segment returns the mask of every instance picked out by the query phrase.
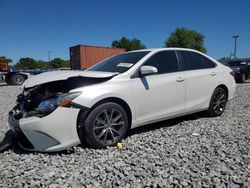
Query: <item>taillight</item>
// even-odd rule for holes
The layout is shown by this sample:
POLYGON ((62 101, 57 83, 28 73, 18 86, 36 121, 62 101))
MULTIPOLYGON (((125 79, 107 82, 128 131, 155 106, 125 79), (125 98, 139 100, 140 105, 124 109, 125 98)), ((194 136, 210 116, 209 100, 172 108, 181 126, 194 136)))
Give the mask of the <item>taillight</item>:
POLYGON ((230 75, 234 77, 235 77, 235 72, 234 71, 230 71, 230 75))

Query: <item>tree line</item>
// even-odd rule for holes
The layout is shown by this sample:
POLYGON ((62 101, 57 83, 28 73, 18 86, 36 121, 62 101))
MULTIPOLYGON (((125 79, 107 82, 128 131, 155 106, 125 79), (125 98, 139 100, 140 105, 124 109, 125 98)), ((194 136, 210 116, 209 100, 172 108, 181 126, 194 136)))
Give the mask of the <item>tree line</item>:
POLYGON ((21 58, 13 67, 16 69, 51 69, 64 68, 68 68, 70 67, 70 63, 69 60, 64 60, 60 58, 55 58, 50 61, 36 60, 32 58, 26 57, 25 58, 21 58))
MULTIPOLYGON (((206 49, 204 46, 204 35, 199 32, 182 27, 183 28, 178 28, 173 32, 170 34, 169 38, 166 39, 164 43, 164 47, 172 47, 189 48, 193 49, 206 53, 206 49)), ((123 48, 127 51, 137 50, 141 49, 145 49, 146 47, 141 41, 135 38, 131 40, 126 38, 127 37, 123 37, 119 40, 116 40, 112 42, 112 47, 117 48, 123 48)))
MULTIPOLYGON (((173 32, 170 35, 164 42, 164 47, 173 47, 188 48, 195 49, 204 53, 206 53, 206 49, 204 46, 204 35, 199 32, 182 27, 178 28, 173 32)), ((13 67, 16 69, 50 69, 65 68, 69 68, 70 64, 69 60, 64 60, 60 58, 56 58, 50 61, 36 60, 32 58, 28 57, 24 57, 26 58, 21 58, 13 67)), ((131 40, 125 37, 120 38, 122 39, 112 41, 111 47, 116 48, 122 48, 128 51, 143 49, 147 48, 146 47, 139 39, 135 38, 131 40)), ((12 60, 7 58, 3 56, 0 56, 0 60, 5 58, 7 62, 12 62, 12 60)))

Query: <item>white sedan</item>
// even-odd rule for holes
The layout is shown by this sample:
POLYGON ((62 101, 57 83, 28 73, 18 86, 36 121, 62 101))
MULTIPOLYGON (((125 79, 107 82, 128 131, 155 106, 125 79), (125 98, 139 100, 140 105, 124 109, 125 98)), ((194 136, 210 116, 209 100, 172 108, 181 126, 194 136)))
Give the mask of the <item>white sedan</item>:
POLYGON ((18 96, 17 104, 9 114, 9 124, 16 136, 21 147, 27 150, 49 152, 62 150, 86 142, 93 148, 105 148, 109 146, 113 146, 124 138, 130 129, 147 124, 193 113, 206 110, 209 116, 219 116, 224 112, 227 101, 234 97, 236 86, 233 71, 205 54, 191 49, 173 48, 162 48, 160 49, 148 49, 129 52, 111 57, 91 67, 85 71, 58 71, 43 73, 26 80, 23 86, 23 92, 18 96))

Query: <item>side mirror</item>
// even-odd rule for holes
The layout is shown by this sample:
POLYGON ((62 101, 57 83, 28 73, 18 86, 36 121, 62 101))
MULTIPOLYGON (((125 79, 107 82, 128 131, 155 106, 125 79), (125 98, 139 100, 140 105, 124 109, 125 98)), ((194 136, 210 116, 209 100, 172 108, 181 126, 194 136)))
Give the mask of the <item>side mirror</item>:
POLYGON ((144 76, 152 74, 156 74, 158 71, 156 67, 150 66, 142 66, 140 69, 140 75, 144 76))

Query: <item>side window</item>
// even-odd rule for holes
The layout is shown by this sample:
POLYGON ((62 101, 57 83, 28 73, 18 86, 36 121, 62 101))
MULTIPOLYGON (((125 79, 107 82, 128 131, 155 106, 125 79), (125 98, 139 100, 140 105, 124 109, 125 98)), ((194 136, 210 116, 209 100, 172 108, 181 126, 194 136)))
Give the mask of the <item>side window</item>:
POLYGON ((201 69, 205 68, 203 64, 203 61, 201 55, 197 53, 190 51, 179 51, 179 54, 181 54, 181 59, 182 65, 185 71, 186 70, 192 70, 201 69))
POLYGON ((157 68, 158 70, 158 74, 162 74, 166 73, 177 72, 179 70, 178 67, 178 63, 177 58, 175 52, 176 51, 162 51, 152 56, 144 65, 153 66, 157 68))
POLYGON ((216 64, 212 61, 206 57, 204 56, 202 56, 203 62, 205 68, 212 68, 216 67, 216 64))

